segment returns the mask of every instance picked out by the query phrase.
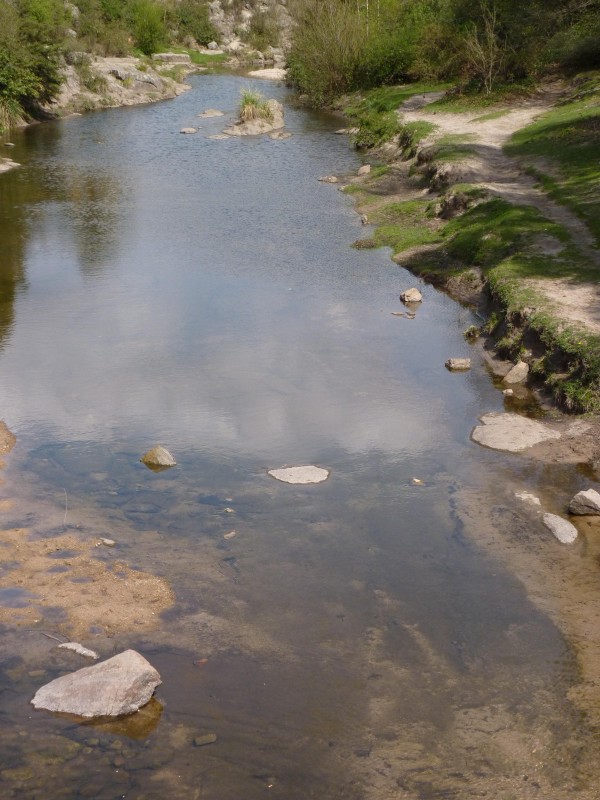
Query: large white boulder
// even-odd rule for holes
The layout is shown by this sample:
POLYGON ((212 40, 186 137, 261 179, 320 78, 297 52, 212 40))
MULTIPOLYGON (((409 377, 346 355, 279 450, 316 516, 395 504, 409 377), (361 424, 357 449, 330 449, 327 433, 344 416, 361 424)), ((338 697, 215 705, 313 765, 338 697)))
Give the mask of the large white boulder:
POLYGON ((268 470, 268 474, 272 477, 280 481, 292 484, 311 484, 320 483, 326 480, 329 476, 329 470, 311 465, 268 470))
POLYGON ((103 662, 55 679, 38 690, 31 702, 35 708, 56 712, 67 713, 83 717, 115 717, 133 713, 148 702, 161 681, 158 671, 141 655, 133 650, 127 650, 103 662))

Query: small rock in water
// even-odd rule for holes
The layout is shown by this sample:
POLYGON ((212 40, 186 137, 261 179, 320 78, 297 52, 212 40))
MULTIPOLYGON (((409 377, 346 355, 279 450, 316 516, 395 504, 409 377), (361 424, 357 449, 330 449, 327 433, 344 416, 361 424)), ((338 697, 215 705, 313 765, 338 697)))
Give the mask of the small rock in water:
POLYGON ((529 366, 526 362, 520 361, 515 365, 511 369, 503 379, 503 382, 510 385, 511 384, 521 383, 525 381, 529 372, 529 366))
POLYGON ((198 128, 192 127, 185 127, 180 130, 181 135, 182 134, 194 134, 198 132, 198 128))
POLYGON ((268 471, 269 475, 280 481, 292 484, 314 484, 323 482, 329 477, 330 471, 326 469, 311 465, 277 469, 268 471))
POLYGON ((514 395, 514 391, 511 389, 506 389, 502 392, 505 397, 510 397, 514 395))
POLYGON ((13 147, 16 145, 12 142, 5 142, 5 147, 13 147))
POLYGON ((108 538, 101 538, 100 540, 100 544, 111 548, 116 546, 116 541, 108 538))
POLYGON ((80 644, 75 642, 66 642, 58 645, 58 649, 59 648, 70 650, 82 656, 90 658, 97 660, 100 656, 94 651, 84 647, 80 644))
POLYGON ((368 219, 367 215, 363 214, 360 218, 363 225, 367 225, 368 223, 368 219))
POLYGON ((411 483, 414 485, 423 485, 424 483, 424 481, 418 478, 414 477, 411 479, 411 483))
POLYGON ((468 358, 449 358, 445 363, 446 368, 451 371, 463 371, 471 369, 471 360, 468 358))
POLYGON ((560 542, 564 544, 571 544, 577 539, 578 533, 577 529, 573 524, 559 516, 548 513, 543 514, 543 521, 545 525, 560 542))
POLYGON ((34 708, 86 717, 119 716, 133 713, 148 702, 161 681, 159 673, 142 655, 133 650, 127 650, 101 663, 81 669, 73 673, 59 677, 39 689, 31 701, 34 708))
POLYGON ((208 733, 201 736, 194 737, 194 746, 200 747, 217 742, 217 736, 213 733, 208 733))
POLYGON ((288 139, 292 137, 292 133, 288 131, 276 131, 269 134, 269 138, 273 140, 284 140, 288 139))
POLYGON ((226 540, 232 539, 233 538, 237 535, 235 530, 233 530, 223 535, 223 538, 226 540))
POLYGON ((328 176, 319 177, 317 181, 334 184, 338 182, 338 178, 332 175, 328 175, 328 176))
POLYGON ((358 170, 357 174, 360 176, 368 174, 371 172, 371 165, 367 164, 361 166, 358 170))
POLYGON ((600 515, 600 493, 591 488, 587 490, 578 492, 571 501, 569 507, 569 512, 574 515, 600 515))
POLYGON ((423 297, 421 293, 418 289, 414 287, 404 291, 400 294, 400 298, 402 302, 407 303, 413 303, 422 302, 423 297))
POLYGON ((176 465, 176 462, 170 452, 160 445, 157 445, 142 456, 141 461, 148 466, 153 467, 171 467, 176 465))
POLYGON ((227 140, 231 138, 231 137, 226 134, 222 133, 218 134, 216 134, 208 136, 207 138, 213 140, 219 141, 220 140, 227 140))

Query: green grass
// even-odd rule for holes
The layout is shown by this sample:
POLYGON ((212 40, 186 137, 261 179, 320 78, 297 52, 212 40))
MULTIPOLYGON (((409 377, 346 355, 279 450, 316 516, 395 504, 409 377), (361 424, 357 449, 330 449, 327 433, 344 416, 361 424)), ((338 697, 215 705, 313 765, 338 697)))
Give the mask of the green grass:
POLYGON ((192 49, 174 47, 170 51, 177 53, 188 53, 193 64, 206 67, 217 66, 227 61, 229 56, 225 53, 210 54, 202 53, 192 49))
POLYGON ((578 88, 571 100, 554 108, 531 125, 516 132, 505 149, 508 154, 527 158, 531 165, 531 172, 537 176, 543 187, 553 199, 568 206, 586 223, 600 246, 600 74, 589 75, 578 88))
POLYGON ((375 210, 369 216, 369 221, 379 226, 370 240, 360 240, 359 247, 390 247, 394 255, 416 246, 441 242, 441 236, 433 222, 430 210, 431 203, 426 200, 417 200, 398 203, 391 203, 375 210))
POLYGON ((467 87, 458 87, 449 92, 443 97, 428 106, 428 110, 442 110, 446 112, 463 113, 472 113, 478 110, 492 109, 489 113, 500 114, 505 113, 504 109, 497 108, 497 106, 505 106, 510 103, 528 96, 532 92, 533 85, 527 83, 522 85, 512 84, 505 86, 498 86, 489 96, 478 90, 467 87))
POLYGON ((404 101, 417 94, 447 89, 448 84, 415 83, 399 86, 379 87, 351 97, 349 104, 343 109, 345 114, 359 130, 354 140, 357 147, 367 149, 380 145, 406 130, 411 139, 428 134, 428 123, 416 123, 416 127, 403 126, 398 116, 397 111, 404 101))

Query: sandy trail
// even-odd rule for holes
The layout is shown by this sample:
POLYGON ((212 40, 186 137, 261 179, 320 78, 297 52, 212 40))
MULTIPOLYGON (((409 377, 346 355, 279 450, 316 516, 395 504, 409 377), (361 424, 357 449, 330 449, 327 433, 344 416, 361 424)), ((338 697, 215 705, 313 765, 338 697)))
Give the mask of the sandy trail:
MULTIPOLYGON (((544 217, 559 224, 568 231, 592 269, 600 266, 600 252, 589 229, 573 212, 548 197, 536 184, 535 179, 526 174, 524 162, 506 154, 502 149, 514 132, 528 125, 558 102, 564 92, 563 85, 556 83, 547 86, 533 97, 494 119, 482 119, 483 113, 452 113, 427 111, 427 105, 439 98, 438 93, 413 98, 399 109, 403 122, 427 121, 438 127, 421 145, 426 148, 445 136, 463 136, 471 152, 461 160, 452 164, 454 182, 463 182, 478 185, 511 204, 535 207, 544 217)), ((594 332, 600 333, 600 288, 595 276, 590 275, 590 282, 572 281, 562 279, 530 281, 530 285, 553 304, 555 314, 566 321, 576 322, 594 332)), ((549 236, 547 242, 540 242, 540 250, 548 255, 557 255, 560 251, 560 244, 549 236)))

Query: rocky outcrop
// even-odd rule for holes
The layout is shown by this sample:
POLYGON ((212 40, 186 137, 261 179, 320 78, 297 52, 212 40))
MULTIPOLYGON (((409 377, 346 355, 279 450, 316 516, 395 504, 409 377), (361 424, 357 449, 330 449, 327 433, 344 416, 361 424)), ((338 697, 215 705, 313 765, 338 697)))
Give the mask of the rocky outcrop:
POLYGON ((600 515, 600 493, 592 489, 578 492, 571 501, 569 507, 569 512, 574 515, 600 515))
POLYGON ((133 650, 128 650, 99 664, 81 669, 76 672, 59 677, 39 689, 30 703, 37 709, 43 709, 54 712, 67 713, 86 718, 105 717, 116 717, 133 713, 148 702, 161 681, 158 671, 141 655, 133 650))
MULTIPOLYGON (((63 83, 59 92, 55 99, 44 108, 47 113, 58 116, 104 108, 143 104, 159 100, 175 98, 191 87, 176 81, 168 74, 161 74, 158 61, 156 70, 148 66, 135 57, 117 58, 107 58, 93 57, 85 53, 70 54, 69 63, 62 68, 63 83)), ((179 66, 183 75, 193 70, 193 66, 188 62, 180 62, 163 65, 170 69, 179 66)))

